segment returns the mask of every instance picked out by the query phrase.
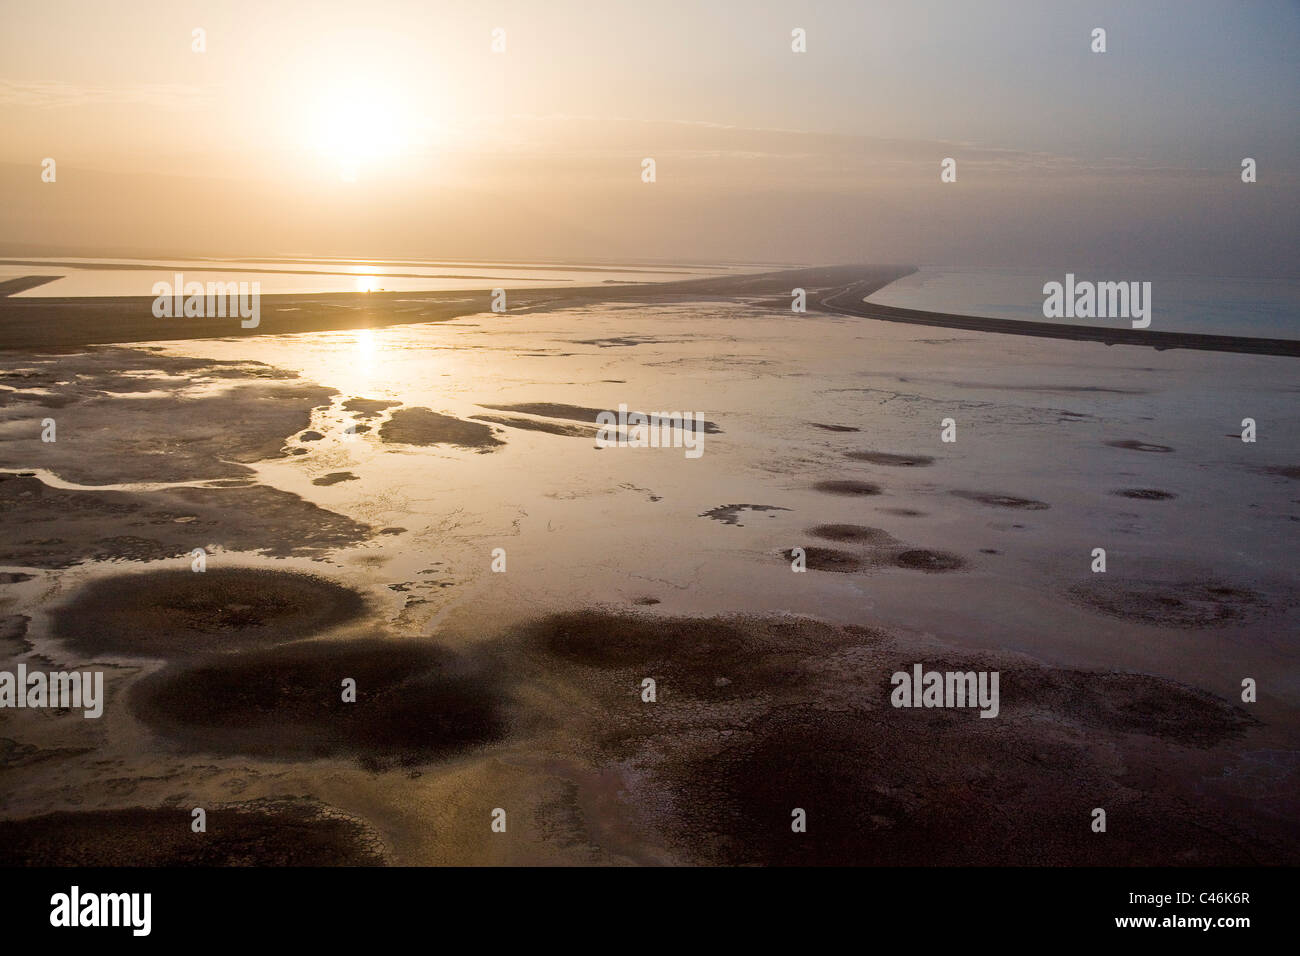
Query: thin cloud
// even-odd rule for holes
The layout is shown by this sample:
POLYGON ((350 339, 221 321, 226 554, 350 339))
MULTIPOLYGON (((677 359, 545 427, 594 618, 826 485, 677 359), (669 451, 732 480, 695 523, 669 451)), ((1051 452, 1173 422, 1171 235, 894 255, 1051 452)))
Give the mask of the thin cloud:
POLYGON ((191 107, 206 97, 205 91, 193 86, 170 84, 138 84, 121 87, 100 86, 68 83, 59 81, 25 80, 0 80, 0 104, 39 109, 54 109, 106 105, 139 105, 155 108, 181 110, 191 107))

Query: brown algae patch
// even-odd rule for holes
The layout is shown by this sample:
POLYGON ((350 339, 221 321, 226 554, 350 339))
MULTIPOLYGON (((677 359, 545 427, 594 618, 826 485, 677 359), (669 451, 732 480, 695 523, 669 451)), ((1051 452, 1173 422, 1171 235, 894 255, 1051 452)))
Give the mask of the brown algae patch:
POLYGON ((0 865, 9 866, 346 866, 377 866, 386 863, 381 842, 369 828, 353 818, 313 801, 298 798, 259 800, 208 809, 206 834, 195 838, 189 808, 136 808, 59 812, 24 819, 0 821, 0 865))
POLYGON ((495 678, 473 663, 437 646, 379 639, 347 641, 312 641, 205 659, 193 664, 170 667, 143 679, 130 690, 129 705, 134 714, 150 728, 192 750, 278 759, 353 757, 366 769, 408 766, 458 754, 505 737, 508 727, 505 702, 495 678), (344 701, 343 679, 355 680, 355 702, 344 701))
POLYGON ((1211 581, 1164 582, 1158 581, 1100 581, 1077 585, 1067 592, 1075 603, 1110 616, 1143 624, 1179 628, 1207 628, 1242 622, 1255 618, 1269 606, 1265 598, 1256 591, 1211 581))
POLYGON ((423 446, 438 444, 450 444, 460 447, 476 449, 483 452, 505 444, 494 436, 493 431, 488 425, 477 422, 461 420, 451 416, 441 414, 424 407, 397 410, 380 426, 378 434, 383 442, 423 446))
POLYGON ((213 652, 241 650, 298 639, 359 618, 367 608, 360 594, 325 579, 301 573, 241 568, 215 568, 199 573, 187 569, 114 576, 93 581, 51 614, 52 633, 84 654, 121 654, 171 659, 213 652))

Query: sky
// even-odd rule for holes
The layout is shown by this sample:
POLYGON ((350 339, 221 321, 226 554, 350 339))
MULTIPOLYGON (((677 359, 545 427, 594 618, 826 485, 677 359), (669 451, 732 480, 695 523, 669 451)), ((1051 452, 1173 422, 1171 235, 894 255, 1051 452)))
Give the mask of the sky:
POLYGON ((812 263, 865 261, 980 266, 1118 267, 1203 274, 1300 275, 1295 209, 1300 207, 1300 4, 1296 0, 1093 2, 886 0, 767 2, 294 2, 136 0, 129 4, 49 1, 4 5, 0 47, 0 253, 672 260, 812 263), (1244 157, 1256 159, 1258 182, 1240 181, 1244 157), (940 162, 956 159, 956 182, 940 182, 940 162), (1106 29, 1106 53, 1091 51, 1097 27, 1106 29), (794 29, 806 31, 806 53, 791 50, 794 29), (56 161, 55 182, 41 181, 44 159, 56 161), (645 158, 655 160, 655 182, 642 182, 645 158), (497 28, 504 30, 504 52, 491 49, 497 28))

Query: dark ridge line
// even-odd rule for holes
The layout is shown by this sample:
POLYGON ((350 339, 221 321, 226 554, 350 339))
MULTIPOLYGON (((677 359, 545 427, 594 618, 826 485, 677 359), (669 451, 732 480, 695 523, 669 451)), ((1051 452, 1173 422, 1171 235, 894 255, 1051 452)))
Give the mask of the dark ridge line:
MULTIPOLYGON (((237 318, 154 318, 152 312, 153 296, 0 297, 0 350, 56 351, 95 345, 220 338, 251 338, 258 335, 351 330, 442 321, 488 312, 490 279, 483 289, 465 290, 261 294, 259 327, 243 330, 237 318)), ((695 278, 665 282, 510 290, 508 311, 497 318, 602 303, 660 301, 693 301, 753 296, 789 298, 793 287, 807 288, 813 298, 819 290, 842 288, 851 283, 874 290, 916 270, 912 267, 841 265, 695 278)))
POLYGON ((869 283, 855 283, 847 287, 824 294, 815 301, 828 312, 886 321, 972 331, 1098 342, 1108 345, 1135 345, 1158 349, 1189 349, 1293 357, 1300 357, 1300 340, 1098 327, 993 318, 916 310, 866 303, 861 299, 877 290, 868 288, 869 283))
POLYGON ((60 275, 28 275, 0 281, 0 297, 4 297, 52 282, 64 277, 60 275))

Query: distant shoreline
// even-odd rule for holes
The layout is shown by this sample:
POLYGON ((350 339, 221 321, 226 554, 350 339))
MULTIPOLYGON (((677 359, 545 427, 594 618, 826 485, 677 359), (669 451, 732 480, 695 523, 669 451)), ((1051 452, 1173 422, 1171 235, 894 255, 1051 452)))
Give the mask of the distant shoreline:
MULTIPOLYGON (((507 311, 503 317, 611 302, 658 302, 744 297, 774 309, 788 310, 794 287, 808 290, 808 308, 869 319, 998 334, 1009 334, 1167 349, 1187 349, 1300 357, 1300 340, 1073 325, 924 311, 866 303, 865 297, 918 270, 912 266, 849 266, 818 267, 639 284, 509 290, 507 311)), ((0 298, 0 350, 55 351, 85 346, 362 329, 448 320, 490 311, 490 291, 477 291, 269 294, 261 296, 261 323, 256 329, 245 330, 225 319, 156 319, 152 313, 153 296, 0 298)))
POLYGON ((1158 349, 1187 349, 1300 357, 1300 340, 1198 333, 1157 331, 994 318, 917 310, 869 303, 862 300, 876 290, 860 285, 832 291, 819 299, 819 305, 830 312, 879 320, 990 333, 1024 335, 1080 341, 1092 341, 1110 345, 1136 345, 1158 349))
MULTIPOLYGON (((228 319, 182 319, 153 317, 153 296, 50 297, 0 298, 0 350, 60 350, 98 344, 120 344, 349 330, 428 322, 438 322, 491 311, 491 287, 478 290, 353 292, 262 294, 259 327, 246 330, 228 319)), ((833 266, 750 274, 699 277, 665 282, 577 287, 510 289, 507 294, 508 311, 499 318, 609 302, 653 302, 745 297, 762 300, 764 305, 789 310, 793 287, 807 288, 811 300, 816 290, 829 290, 855 283, 873 291, 915 270, 909 266, 833 266)))

